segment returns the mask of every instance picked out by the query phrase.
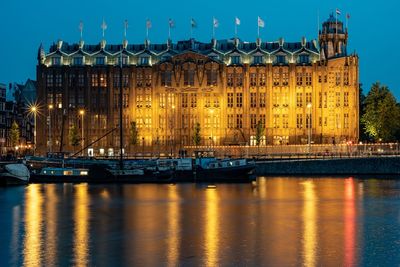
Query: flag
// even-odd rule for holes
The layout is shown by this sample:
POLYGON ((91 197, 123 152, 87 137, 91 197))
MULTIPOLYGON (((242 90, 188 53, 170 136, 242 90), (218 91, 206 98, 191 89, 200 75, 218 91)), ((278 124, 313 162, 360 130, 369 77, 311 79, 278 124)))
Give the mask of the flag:
POLYGON ((213 26, 214 28, 218 28, 219 24, 219 21, 215 18, 213 18, 213 26))
POLYGON ((151 20, 147 19, 146 22, 146 28, 149 29, 152 27, 151 20))
POLYGON ((264 20, 262 20, 259 16, 258 19, 258 27, 264 28, 265 25, 264 20))
POLYGON ((107 29, 107 25, 104 19, 103 20, 101 27, 103 31, 107 29))
POLYGON ((235 23, 236 25, 240 25, 240 19, 237 17, 235 17, 235 23))
POLYGON ((337 8, 336 10, 336 14, 339 15, 341 15, 341 11, 337 8))
POLYGON ((350 14, 348 12, 346 16, 348 20, 349 18, 350 20, 350 14))
POLYGON ((191 19, 191 26, 192 28, 196 28, 197 26, 197 25, 196 21, 192 18, 191 19))
POLYGON ((173 19, 170 18, 168 24, 169 22, 169 27, 172 28, 176 27, 175 26, 175 24, 173 20, 173 19))

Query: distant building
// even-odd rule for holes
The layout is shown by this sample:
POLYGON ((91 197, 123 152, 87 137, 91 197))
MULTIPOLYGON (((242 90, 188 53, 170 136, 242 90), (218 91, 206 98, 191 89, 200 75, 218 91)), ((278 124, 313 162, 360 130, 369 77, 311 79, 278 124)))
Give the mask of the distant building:
POLYGON ((6 150, 5 148, 6 142, 6 110, 5 112, 6 106, 6 90, 7 88, 5 84, 0 84, 0 154, 4 154, 6 150))
MULTIPOLYGON (((32 80, 28 79, 25 84, 14 83, 9 85, 9 101, 5 101, 5 108, 4 112, 5 116, 5 148, 5 152, 16 149, 12 146, 10 134, 11 126, 14 121, 18 124, 20 131, 20 140, 17 148, 23 153, 31 153, 34 145, 34 118, 29 109, 31 105, 36 102, 36 82, 32 80)), ((6 98, 4 94, 4 101, 6 98)))
MULTIPOLYGON (((172 146, 182 146, 193 145, 194 124, 200 123, 202 145, 217 145, 256 144, 256 128, 259 121, 265 129, 261 144, 279 145, 288 144, 305 144, 310 139, 315 143, 327 143, 358 140, 359 72, 357 55, 347 53, 348 31, 332 15, 323 25, 318 41, 308 41, 304 38, 299 42, 285 42, 283 38, 274 42, 263 42, 260 38, 253 42, 244 42, 237 38, 226 40, 213 40, 209 43, 203 43, 192 39, 173 43, 169 40, 163 44, 151 44, 147 39, 144 44, 129 44, 125 39, 123 44, 108 45, 104 39, 98 45, 86 45, 83 41, 71 45, 61 41, 51 46, 47 54, 41 46, 38 55, 37 77, 38 89, 38 98, 44 108, 38 120, 38 149, 43 153, 50 149, 73 150, 68 141, 68 129, 75 124, 81 133, 83 128, 85 144, 93 142, 117 126, 119 122, 119 105, 123 104, 123 119, 125 148, 128 153, 138 148, 129 144, 129 124, 135 120, 139 130, 139 146, 148 150, 157 147, 162 150, 172 146), (122 64, 122 75, 123 101, 119 103, 120 87, 120 68, 122 64), (79 113, 81 109, 85 110, 83 116, 79 113)), ((115 131, 91 146, 96 154, 113 154, 119 147, 119 133, 115 131)))

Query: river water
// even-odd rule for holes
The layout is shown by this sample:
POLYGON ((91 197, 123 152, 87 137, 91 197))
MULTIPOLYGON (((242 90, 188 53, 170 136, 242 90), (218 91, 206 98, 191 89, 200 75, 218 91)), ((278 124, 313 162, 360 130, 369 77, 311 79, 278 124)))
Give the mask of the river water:
POLYGON ((266 178, 260 177, 255 184, 218 184, 214 186, 187 184, 168 185, 146 184, 139 185, 35 184, 18 187, 0 188, 0 266, 217 266, 398 266, 400 262, 400 180, 390 179, 320 178, 288 178, 282 177, 266 178))

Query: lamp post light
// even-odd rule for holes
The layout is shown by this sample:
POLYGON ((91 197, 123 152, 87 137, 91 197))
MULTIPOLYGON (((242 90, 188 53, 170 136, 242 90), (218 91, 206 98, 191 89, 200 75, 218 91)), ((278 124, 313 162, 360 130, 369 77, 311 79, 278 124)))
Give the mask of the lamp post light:
POLYGON ((37 117, 38 107, 36 105, 32 105, 34 106, 31 106, 30 111, 34 116, 34 146, 33 155, 35 155, 36 149, 36 144, 37 140, 36 142, 37 136, 37 117))
POLYGON ((307 105, 308 117, 309 115, 308 120, 308 149, 309 151, 307 152, 311 153, 311 134, 312 124, 311 113, 312 103, 308 103, 307 105))
POLYGON ((51 123, 51 112, 54 107, 53 104, 51 104, 48 106, 49 110, 49 152, 52 152, 52 134, 51 130, 52 132, 51 123))
POLYGON ((170 127, 171 134, 170 132, 171 138, 171 148, 170 150, 171 154, 171 158, 173 155, 173 153, 175 141, 175 133, 173 127, 174 129, 174 122, 173 124, 175 117, 175 105, 172 105, 172 111, 171 114, 172 112, 170 127))
POLYGON ((82 156, 84 156, 84 118, 85 110, 81 109, 80 111, 79 109, 79 113, 81 116, 81 144, 82 156))
POLYGON ((214 143, 213 132, 214 122, 214 118, 213 113, 214 115, 214 109, 210 109, 211 118, 210 116, 211 122, 211 126, 210 124, 211 128, 211 145, 212 147, 214 143))

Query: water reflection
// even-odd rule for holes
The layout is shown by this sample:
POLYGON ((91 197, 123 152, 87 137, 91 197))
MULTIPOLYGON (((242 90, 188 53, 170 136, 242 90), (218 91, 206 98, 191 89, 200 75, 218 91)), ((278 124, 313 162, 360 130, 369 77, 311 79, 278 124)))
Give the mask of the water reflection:
POLYGON ((345 180, 345 194, 344 199, 345 197, 344 208, 344 236, 345 258, 344 260, 345 266, 355 266, 356 260, 355 250, 356 236, 356 226, 357 224, 356 221, 355 192, 354 179, 350 178, 345 180))
POLYGON ((270 178, 259 180, 257 185, 218 185, 213 189, 189 184, 179 185, 46 185, 30 185, 5 197, 4 190, 0 191, 0 210, 9 210, 10 218, 0 220, 1 236, 8 249, 0 252, 9 264, 0 262, 0 266, 18 265, 33 266, 178 266, 182 265, 215 266, 219 265, 250 266, 356 266, 364 262, 387 265, 396 265, 400 260, 399 224, 400 181, 327 178, 320 179, 270 178))
POLYGON ((216 188, 207 188, 206 191, 206 197, 205 202, 206 200, 205 223, 204 221, 205 227, 205 232, 204 230, 205 238, 205 259, 204 266, 217 266, 218 264, 219 235, 219 227, 218 222, 219 218, 218 201, 218 192, 216 188))
POLYGON ((74 232, 74 242, 73 240, 74 247, 73 249, 75 266, 88 266, 89 238, 89 205, 88 184, 79 184, 74 187, 75 191, 75 197, 74 223, 75 227, 74 232))
POLYGON ((58 219, 57 209, 58 195, 56 191, 56 185, 52 184, 45 187, 45 196, 46 200, 45 205, 45 211, 44 215, 46 219, 45 222, 46 228, 46 232, 45 243, 47 248, 47 252, 45 255, 46 265, 50 265, 55 266, 57 259, 57 249, 58 243, 57 245, 58 240, 57 235, 58 237, 57 227, 58 223, 57 219, 58 219))
POLYGON ((45 265, 41 262, 42 258, 41 252, 42 253, 43 236, 42 229, 42 213, 43 195, 41 191, 41 185, 36 184, 32 184, 27 187, 25 199, 25 229, 24 252, 24 256, 23 260, 24 266, 38 266, 45 265))
POLYGON ((179 264, 178 259, 179 261, 180 241, 180 211, 179 204, 180 206, 179 200, 180 201, 178 190, 176 185, 170 185, 168 188, 168 206, 167 210, 168 226, 167 246, 168 250, 167 259, 167 266, 178 266, 179 264))
POLYGON ((315 191, 315 186, 313 180, 309 180, 302 183, 304 190, 304 195, 303 202, 304 200, 303 211, 303 219, 304 227, 303 234, 304 266, 316 266, 317 234, 317 207, 316 209, 317 201, 317 197, 315 191))

